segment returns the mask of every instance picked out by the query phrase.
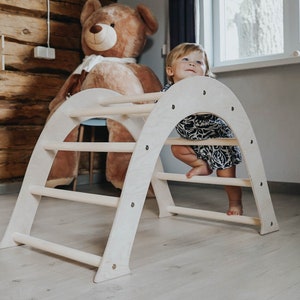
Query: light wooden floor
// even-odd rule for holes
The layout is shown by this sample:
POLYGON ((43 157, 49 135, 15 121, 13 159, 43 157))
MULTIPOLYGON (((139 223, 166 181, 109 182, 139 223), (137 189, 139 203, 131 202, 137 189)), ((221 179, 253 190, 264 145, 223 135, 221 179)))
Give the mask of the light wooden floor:
MULTIPOLYGON (((22 246, 0 250, 0 299, 4 300, 76 299, 166 300, 170 299, 241 300, 246 299, 271 300, 300 300, 300 195, 272 194, 272 198, 281 231, 260 237, 255 227, 229 224, 176 216, 168 218, 157 219, 158 210, 154 199, 147 199, 133 249, 130 267, 133 274, 95 285, 92 281, 95 272, 93 268, 22 246)), ((43 198, 32 231, 32 235, 75 248, 101 255, 111 226, 114 209, 43 198)), ((192 207, 221 211, 226 211, 227 200, 223 189, 202 188, 198 186, 172 185, 171 189, 177 203, 188 203, 192 207)), ((2 237, 14 205, 17 195, 0 195, 0 237, 2 237)), ((257 216, 256 210, 251 191, 247 189, 244 193, 244 208, 246 215, 257 216)), ((105 192, 112 195, 116 192, 108 187, 105 192)), ((87 191, 89 186, 79 186, 80 191, 87 191)), ((92 192, 99 192, 99 187, 95 184, 92 192)))

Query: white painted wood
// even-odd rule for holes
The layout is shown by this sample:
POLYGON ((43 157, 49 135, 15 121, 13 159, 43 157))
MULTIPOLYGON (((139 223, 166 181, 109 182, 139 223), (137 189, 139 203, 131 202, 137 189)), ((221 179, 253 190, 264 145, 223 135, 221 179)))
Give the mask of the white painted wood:
POLYGON ((72 118, 80 117, 84 116, 85 117, 92 117, 96 115, 99 117, 104 117, 107 115, 117 115, 117 114, 121 115, 142 114, 147 114, 151 112, 155 105, 156 104, 138 104, 134 105, 128 105, 124 106, 120 105, 116 106, 90 108, 79 110, 69 112, 69 116, 72 118))
POLYGON ((169 187, 168 182, 165 180, 160 180, 156 175, 157 173, 161 173, 163 172, 163 168, 162 164, 160 160, 157 160, 153 174, 151 181, 152 186, 155 193, 156 198, 159 209, 159 217, 167 217, 171 215, 168 210, 167 207, 171 205, 175 206, 169 187))
MULTIPOLYGON (((70 151, 103 152, 133 152, 135 144, 134 142, 123 143, 121 142, 112 142, 108 143, 104 142, 84 142, 80 143, 74 142, 54 142, 46 141, 43 146, 47 150, 57 151, 59 150, 70 151)), ((168 138, 165 143, 165 145, 222 145, 226 146, 233 145, 238 145, 238 141, 235 139, 219 139, 197 140, 193 140, 193 141, 180 138, 168 138)))
POLYGON ((191 178, 187 178, 185 174, 180 174, 168 173, 158 172, 154 174, 158 179, 165 180, 184 182, 197 183, 211 184, 220 185, 242 186, 247 187, 251 187, 251 183, 249 179, 235 178, 218 177, 202 176, 194 176, 191 178))
POLYGON ((35 186, 31 185, 33 186, 29 186, 29 190, 33 195, 40 196, 46 196, 54 198, 89 204, 101 205, 111 207, 117 207, 119 201, 119 197, 108 196, 104 195, 98 195, 87 193, 78 192, 59 189, 50 188, 41 186, 35 186))
MULTIPOLYGON (((123 265, 129 264, 129 256, 124 258, 124 252, 130 253, 137 228, 147 190, 155 165, 163 144, 168 137, 171 131, 179 121, 188 115, 199 112, 211 112, 223 118, 233 130, 242 148, 247 148, 243 153, 248 161, 248 169, 253 178, 259 177, 264 182, 260 184, 261 190, 257 193, 256 204, 260 206, 259 213, 262 221, 261 234, 278 230, 278 224, 273 209, 259 152, 250 123, 238 100, 231 91, 218 82, 212 79, 195 77, 181 81, 169 89, 161 98, 147 119, 136 145, 131 159, 113 226, 103 257, 100 268, 95 277, 96 282, 102 281, 115 276, 111 266, 112 262, 123 265), (133 216, 128 225, 128 215, 133 216), (121 228, 127 228, 126 232, 121 228), (264 209, 267 205, 268 209, 264 209)), ((252 186, 257 189, 256 183, 252 186)))
POLYGON ((181 81, 174 85, 163 95, 155 109, 152 112, 147 121, 151 118, 155 119, 154 122, 160 123, 160 130, 162 127, 162 123, 168 123, 168 127, 174 127, 182 119, 186 116, 195 113, 201 113, 210 112, 223 118, 235 134, 235 138, 238 140, 247 168, 260 218, 261 220, 261 226, 260 233, 263 234, 278 230, 278 225, 273 208, 269 192, 266 178, 260 153, 254 133, 250 122, 245 111, 236 97, 228 88, 216 80, 209 78, 201 78, 195 77, 181 81))
POLYGON ((100 256, 95 255, 67 247, 54 243, 37 238, 27 235, 15 232, 13 234, 13 238, 16 243, 25 244, 35 248, 41 250, 74 260, 79 262, 97 267, 99 266, 101 260, 100 256))
POLYGON ((228 216, 227 214, 218 212, 189 208, 185 207, 174 206, 170 206, 166 208, 170 213, 195 217, 214 220, 236 223, 251 225, 260 226, 260 219, 255 217, 241 216, 228 216))
MULTIPOLYGON (((19 197, 8 226, 0 245, 1 248, 17 245, 20 240, 35 244, 29 236, 32 224, 42 195, 46 195, 57 198, 65 197, 69 200, 80 201, 82 195, 74 196, 73 192, 65 193, 43 188, 52 164, 56 151, 48 151, 61 145, 68 133, 81 122, 92 117, 103 117, 110 118, 123 124, 129 131, 136 141, 121 195, 118 201, 117 209, 107 243, 98 269, 93 281, 98 282, 122 276, 130 272, 129 265, 130 256, 149 185, 152 183, 160 211, 160 216, 168 216, 177 210, 183 213, 207 217, 218 220, 226 218, 214 212, 205 213, 192 211, 187 208, 176 208, 166 180, 172 180, 188 182, 202 182, 214 184, 228 184, 252 187, 259 216, 261 235, 279 230, 271 200, 260 154, 255 136, 248 118, 239 101, 229 89, 219 82, 213 79, 205 77, 194 77, 180 81, 164 93, 160 93, 161 99, 155 104, 144 104, 134 105, 130 103, 124 104, 129 98, 121 100, 122 96, 114 92, 103 89, 86 90, 73 96, 61 106, 47 123, 32 154, 19 197), (184 175, 176 174, 165 174, 159 158, 160 151, 165 144, 180 143, 186 144, 191 143, 183 140, 172 140, 168 138, 175 125, 185 117, 196 113, 212 113, 224 119, 234 132, 236 140, 230 139, 225 144, 238 143, 242 151, 249 175, 249 180, 244 179, 197 177, 187 180, 184 175), (120 97, 120 103, 105 108, 108 99, 113 99, 117 102, 120 97), (144 113, 150 113, 145 122, 144 113)), ((256 219, 249 217, 239 217, 234 220, 247 224, 258 224, 256 219)), ((87 196, 86 203, 100 203, 104 199, 87 196)), ((72 146, 79 149, 85 149, 91 145, 79 146, 72 144, 61 146, 72 150, 72 146)), ((118 145, 116 148, 132 150, 132 145, 118 145)), ((213 144, 220 142, 224 144, 223 140, 200 142, 213 144)), ((149 98, 153 99, 158 96, 152 94, 149 98)), ((107 150, 112 149, 116 145, 108 146, 107 150)), ((37 242, 37 246, 41 247, 42 243, 37 242)), ((113 206, 117 204, 115 198, 113 206)), ((51 248, 46 245, 47 251, 51 248)), ((75 261, 78 255, 74 255, 75 261)))
POLYGON ((136 143, 132 142, 125 143, 123 142, 113 142, 109 143, 105 142, 84 142, 80 143, 74 142, 45 142, 43 145, 45 150, 49 150, 56 151, 60 150, 67 151, 72 151, 95 152, 133 152, 136 143))
POLYGON ((113 97, 108 97, 105 99, 101 99, 101 101, 99 101, 99 104, 104 105, 102 106, 108 105, 126 103, 132 103, 151 102, 159 100, 163 93, 161 92, 156 92, 152 93, 148 93, 137 95, 124 95, 121 97, 117 96, 113 97))
POLYGON ((188 140, 181 138, 168 138, 165 143, 165 145, 219 145, 224 146, 239 145, 237 139, 231 138, 219 138, 203 140, 188 140))
MULTIPOLYGON (((84 117, 74 118, 68 118, 67 112, 72 109, 76 109, 79 111, 85 107, 98 105, 101 100, 110 97, 114 97, 120 94, 110 90, 102 89, 93 89, 84 91, 75 95, 67 101, 66 100, 47 122, 40 136, 34 149, 26 171, 22 185, 16 205, 4 236, 0 244, 0 248, 12 247, 17 245, 12 238, 12 233, 17 232, 29 235, 32 225, 40 200, 40 196, 31 194, 28 187, 34 185, 41 186, 45 186, 47 178, 49 173, 55 156, 54 152, 44 150, 43 144, 49 142, 62 142, 70 132, 83 121, 88 119, 84 117)), ((135 126, 131 123, 129 127, 131 129, 135 126)), ((125 124, 127 119, 125 119, 125 124)))

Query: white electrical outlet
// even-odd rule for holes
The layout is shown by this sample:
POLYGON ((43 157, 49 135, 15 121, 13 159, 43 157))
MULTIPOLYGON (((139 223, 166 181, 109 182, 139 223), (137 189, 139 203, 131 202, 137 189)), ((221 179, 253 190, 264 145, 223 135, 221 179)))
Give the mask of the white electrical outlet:
POLYGON ((38 46, 34 48, 34 57, 37 58, 52 60, 55 59, 55 50, 54 48, 39 46, 38 46))

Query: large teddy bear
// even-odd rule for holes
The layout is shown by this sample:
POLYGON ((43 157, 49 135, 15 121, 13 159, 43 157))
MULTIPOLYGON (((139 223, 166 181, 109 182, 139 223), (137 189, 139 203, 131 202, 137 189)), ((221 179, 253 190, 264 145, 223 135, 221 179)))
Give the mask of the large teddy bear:
MULTIPOLYGON (((127 6, 115 3, 104 6, 97 0, 87 0, 82 10, 80 19, 82 27, 82 33, 81 44, 85 57, 82 63, 67 80, 49 106, 51 115, 68 97, 84 89, 99 88, 109 89, 125 95, 132 95, 160 91, 161 83, 153 72, 147 67, 136 62, 136 60, 142 52, 147 40, 147 36, 154 34, 158 28, 158 24, 148 7, 140 4, 134 9, 127 6)), ((48 178, 47 185, 52 186, 68 184, 73 180, 77 169, 77 158, 76 153, 68 152, 58 152, 48 178)), ((129 153, 108 153, 106 164, 106 179, 118 188, 122 188, 130 157, 129 153)), ((107 124, 109 135, 109 141, 120 142, 133 140, 128 131, 121 124, 108 119, 107 124)), ((65 141, 77 141, 78 129, 72 131, 65 141)))

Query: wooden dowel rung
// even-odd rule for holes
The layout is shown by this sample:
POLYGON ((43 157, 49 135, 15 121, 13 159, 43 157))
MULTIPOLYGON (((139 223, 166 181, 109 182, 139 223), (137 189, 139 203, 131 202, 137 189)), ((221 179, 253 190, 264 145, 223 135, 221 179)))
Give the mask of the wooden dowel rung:
POLYGON ((154 104, 138 104, 134 105, 127 105, 129 106, 122 105, 106 107, 93 108, 87 109, 82 109, 79 111, 73 111, 69 112, 69 117, 73 118, 78 117, 104 117, 108 115, 122 115, 141 114, 150 113, 154 107, 156 105, 154 104))
MULTIPOLYGON (((43 146, 44 146, 45 150, 51 150, 56 151, 60 150, 64 151, 101 152, 134 152, 135 142, 92 142, 81 142, 83 143, 75 142, 45 142, 43 146)), ((180 138, 171 138, 165 141, 165 145, 218 145, 225 146, 234 145, 238 145, 237 139, 219 139, 197 140, 188 140, 180 138)))
POLYGON ((165 93, 161 92, 156 92, 152 93, 148 93, 136 95, 132 95, 130 96, 126 95, 122 95, 114 97, 110 97, 100 101, 99 102, 100 105, 112 104, 127 103, 132 103, 156 101, 160 99, 160 97, 165 93))
POLYGON ((71 248, 47 241, 27 235, 16 232, 13 235, 13 240, 18 243, 27 245, 37 249, 58 255, 73 260, 89 265, 96 267, 99 267, 102 257, 71 248))
POLYGON ((224 213, 195 209, 182 207, 174 206, 168 206, 166 210, 170 213, 189 216, 194 217, 209 219, 237 223, 241 223, 243 224, 259 226, 261 223, 259 218, 244 216, 234 215, 236 216, 230 216, 224 213))
POLYGON ((219 138, 203 140, 191 140, 180 138, 168 138, 165 143, 165 145, 213 145, 228 146, 239 145, 237 139, 233 138, 219 138))
POLYGON ((72 191, 57 189, 34 185, 31 185, 29 188, 30 193, 41 196, 45 196, 60 199, 71 201, 84 203, 89 204, 99 205, 111 207, 117 207, 119 202, 119 197, 108 196, 104 195, 100 195, 87 193, 72 191))
MULTIPOLYGON (((43 146, 45 150, 49 150, 56 151, 60 150, 65 151, 100 152, 134 152, 135 142, 92 142, 94 143, 88 142, 45 142, 43 146)), ((203 140, 199 141, 199 140, 195 141, 178 138, 173 138, 175 139, 170 139, 166 140, 165 145, 226 145, 238 145, 237 139, 215 139, 203 140)))
POLYGON ((194 176, 191 178, 187 178, 185 174, 179 174, 169 173, 157 172, 155 175, 157 179, 166 180, 184 182, 197 183, 210 184, 223 185, 234 186, 238 186, 251 187, 251 182, 249 179, 220 177, 206 176, 194 176))
POLYGON ((111 143, 105 142, 45 142, 43 146, 45 150, 59 151, 57 150, 70 151, 93 152, 134 152, 135 142, 109 142, 111 143))

